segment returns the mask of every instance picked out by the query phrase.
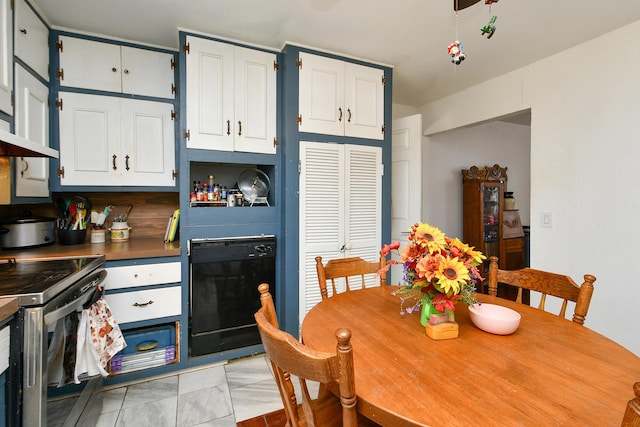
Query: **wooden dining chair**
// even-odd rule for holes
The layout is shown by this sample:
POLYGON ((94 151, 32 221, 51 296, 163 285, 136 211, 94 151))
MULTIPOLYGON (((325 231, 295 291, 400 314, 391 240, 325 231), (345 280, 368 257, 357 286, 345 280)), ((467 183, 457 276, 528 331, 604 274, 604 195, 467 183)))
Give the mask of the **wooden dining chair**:
POLYGON ((568 301, 576 302, 572 320, 578 324, 583 325, 588 311, 594 287, 595 277, 589 274, 584 275, 584 283, 579 287, 571 277, 559 274, 528 268, 517 270, 502 270, 498 268, 498 258, 491 255, 489 269, 488 288, 489 295, 496 296, 499 282, 518 288, 516 302, 522 303, 522 290, 527 289, 542 293, 538 309, 545 310, 546 295, 553 295, 563 300, 560 311, 558 315, 564 318, 568 301))
POLYGON ((636 382, 633 386, 633 389, 635 396, 634 398, 628 401, 621 427, 640 427, 640 382, 636 382))
POLYGON ((381 287, 386 285, 386 273, 378 275, 379 271, 386 266, 386 258, 381 255, 379 262, 373 262, 367 261, 359 257, 354 257, 334 259, 330 260, 324 265, 321 256, 315 257, 317 274, 322 300, 329 298, 327 287, 327 281, 330 280, 332 287, 332 296, 338 293, 336 284, 340 278, 344 278, 347 292, 351 290, 349 279, 355 277, 359 276, 360 288, 365 288, 365 278, 370 275, 379 277, 381 287))
POLYGON ((254 314, 264 349, 270 359, 275 377, 284 406, 288 426, 294 427, 303 426, 343 426, 348 427, 361 425, 370 426, 378 425, 363 417, 359 417, 356 408, 356 401, 353 356, 350 340, 351 332, 344 328, 336 330, 337 346, 336 353, 319 352, 308 348, 291 335, 279 329, 274 305, 268 284, 259 284, 261 308, 254 314), (307 388, 306 380, 318 382, 326 387, 317 399, 312 399, 307 388), (299 378, 301 388, 302 404, 298 405, 291 378, 291 374, 299 378))

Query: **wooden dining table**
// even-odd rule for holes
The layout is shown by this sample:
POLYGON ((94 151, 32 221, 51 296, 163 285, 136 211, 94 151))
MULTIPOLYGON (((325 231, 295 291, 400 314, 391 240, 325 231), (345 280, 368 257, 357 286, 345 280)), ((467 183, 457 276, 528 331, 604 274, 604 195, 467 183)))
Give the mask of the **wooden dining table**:
POLYGON ((588 328, 573 322, 534 308, 508 300, 479 294, 479 301, 505 306, 522 314, 519 328, 512 335, 494 335, 480 330, 471 322, 468 307, 461 303, 457 305, 455 316, 459 326, 459 337, 446 340, 431 340, 419 322, 419 313, 400 315, 400 298, 391 294, 394 287, 384 286, 342 293, 322 301, 309 311, 302 324, 302 342, 313 349, 328 352, 336 352, 335 330, 344 326, 352 331, 357 407, 360 413, 384 426, 423 425, 436 426, 620 426, 627 401, 633 397, 632 385, 640 379, 640 358, 608 338, 588 328))

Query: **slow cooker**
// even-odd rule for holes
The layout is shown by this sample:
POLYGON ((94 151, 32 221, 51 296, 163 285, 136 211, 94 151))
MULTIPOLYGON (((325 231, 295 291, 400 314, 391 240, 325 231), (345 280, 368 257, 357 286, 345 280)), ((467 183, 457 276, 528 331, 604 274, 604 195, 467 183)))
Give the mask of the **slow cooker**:
POLYGON ((0 248, 5 249, 12 249, 33 247, 52 244, 55 242, 55 218, 39 217, 28 216, 9 220, 4 220, 0 221, 0 248))

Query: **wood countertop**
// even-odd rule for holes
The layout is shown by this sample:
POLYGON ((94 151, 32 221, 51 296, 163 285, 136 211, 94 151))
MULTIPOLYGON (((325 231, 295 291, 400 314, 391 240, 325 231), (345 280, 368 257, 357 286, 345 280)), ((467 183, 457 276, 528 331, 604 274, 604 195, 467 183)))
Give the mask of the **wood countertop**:
POLYGON ((53 245, 15 250, 7 250, 0 251, 0 258, 33 259, 39 259, 57 257, 82 256, 93 255, 104 255, 106 261, 134 259, 179 256, 180 254, 180 246, 179 242, 166 243, 160 238, 135 238, 124 242, 112 242, 108 240, 104 243, 94 244, 90 243, 86 243, 74 245, 61 245, 57 243, 53 245))
POLYGON ((19 307, 18 306, 17 298, 0 298, 0 322, 1 322, 8 318, 16 313, 19 307))

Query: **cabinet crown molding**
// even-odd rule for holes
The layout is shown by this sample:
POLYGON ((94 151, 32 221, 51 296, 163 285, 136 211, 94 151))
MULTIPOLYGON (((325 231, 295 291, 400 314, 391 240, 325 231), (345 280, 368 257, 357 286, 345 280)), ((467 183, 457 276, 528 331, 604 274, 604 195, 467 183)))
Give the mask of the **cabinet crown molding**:
POLYGON ((494 164, 494 166, 486 166, 482 168, 478 168, 477 166, 473 166, 468 169, 463 169, 462 172, 464 180, 475 180, 498 181, 507 181, 507 176, 506 172, 509 167, 501 167, 497 164, 494 164))

